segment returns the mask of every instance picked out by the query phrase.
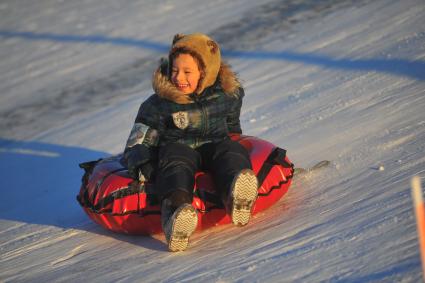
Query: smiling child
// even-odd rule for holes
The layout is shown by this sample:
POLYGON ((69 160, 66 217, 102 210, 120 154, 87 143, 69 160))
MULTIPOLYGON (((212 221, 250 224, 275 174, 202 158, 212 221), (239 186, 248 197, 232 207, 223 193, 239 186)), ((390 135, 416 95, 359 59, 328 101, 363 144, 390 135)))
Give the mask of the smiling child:
POLYGON ((216 187, 234 224, 238 226, 244 226, 249 222, 253 205, 257 197, 258 181, 253 171, 248 153, 244 147, 230 139, 229 135, 242 133, 239 119, 244 92, 234 72, 221 59, 220 49, 217 43, 206 35, 198 33, 187 35, 177 34, 173 40, 168 59, 163 61, 153 77, 153 88, 155 93, 142 103, 126 145, 124 156, 130 175, 137 180, 142 173, 145 178, 153 181, 161 202, 161 222, 170 251, 181 251, 187 248, 190 236, 196 228, 198 220, 196 211, 192 205, 195 180, 195 173, 201 170, 209 172, 212 176, 216 187))

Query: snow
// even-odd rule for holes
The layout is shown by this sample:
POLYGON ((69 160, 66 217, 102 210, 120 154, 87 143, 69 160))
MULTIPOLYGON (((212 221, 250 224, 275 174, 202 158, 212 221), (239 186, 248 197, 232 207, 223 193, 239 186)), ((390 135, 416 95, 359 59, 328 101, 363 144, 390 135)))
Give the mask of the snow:
POLYGON ((422 275, 413 206, 410 192, 410 178, 415 175, 425 177, 425 3, 420 0, 332 1, 293 0, 281 1, 162 1, 41 0, 36 2, 2 1, 0 8, 0 184, 3 200, 0 209, 0 281, 5 282, 263 282, 420 282, 422 275), (122 151, 140 103, 151 94, 151 75, 160 57, 164 56, 174 33, 206 32, 219 41, 226 59, 242 79, 246 93, 241 118, 245 134, 260 136, 288 150, 288 155, 297 166, 308 167, 323 159, 331 160, 333 165, 296 178, 288 194, 270 209, 258 215, 245 227, 222 226, 195 233, 188 251, 176 254, 167 252, 163 235, 140 237, 116 234, 105 230, 90 221, 75 200, 83 173, 77 163, 104 157, 122 151))

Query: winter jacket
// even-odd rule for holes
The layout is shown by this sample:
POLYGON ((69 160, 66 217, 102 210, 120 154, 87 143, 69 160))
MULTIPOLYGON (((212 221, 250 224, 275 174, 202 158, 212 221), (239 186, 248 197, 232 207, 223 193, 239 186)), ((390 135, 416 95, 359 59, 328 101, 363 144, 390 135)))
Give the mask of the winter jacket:
MULTIPOLYGON (((154 75, 153 82, 153 87, 156 93, 150 96, 140 107, 133 127, 127 142, 124 155, 125 160, 136 159, 140 166, 155 158, 157 147, 173 142, 185 144, 195 149, 204 143, 221 141, 228 138, 230 133, 242 133, 239 119, 244 92, 235 75, 228 66, 222 63, 215 83, 211 86, 204 89, 202 93, 185 96, 186 100, 181 100, 182 96, 171 83, 167 76, 167 62, 163 62, 154 75)), ((150 171, 145 173, 149 175, 150 171)))

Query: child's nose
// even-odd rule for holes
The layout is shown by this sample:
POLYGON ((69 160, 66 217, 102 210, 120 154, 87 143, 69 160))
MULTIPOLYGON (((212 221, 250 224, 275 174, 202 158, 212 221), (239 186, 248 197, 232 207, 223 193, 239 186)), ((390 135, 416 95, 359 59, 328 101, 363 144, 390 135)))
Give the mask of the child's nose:
POLYGON ((178 72, 176 76, 177 81, 183 80, 185 77, 184 78, 184 73, 182 72, 178 72))

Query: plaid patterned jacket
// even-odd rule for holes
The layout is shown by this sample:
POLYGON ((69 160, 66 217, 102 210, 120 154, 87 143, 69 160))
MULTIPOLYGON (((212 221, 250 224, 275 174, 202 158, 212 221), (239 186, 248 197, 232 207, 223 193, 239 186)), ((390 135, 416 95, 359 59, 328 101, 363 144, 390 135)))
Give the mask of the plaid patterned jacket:
POLYGON ((242 133, 239 119, 244 92, 242 88, 238 89, 236 94, 232 96, 225 94, 218 84, 208 88, 200 95, 193 94, 191 98, 194 102, 186 104, 179 104, 161 97, 155 94, 149 97, 140 107, 132 130, 126 146, 126 150, 138 144, 142 144, 148 147, 155 146, 160 146, 172 142, 176 142, 186 144, 193 148, 195 148, 207 142, 216 142, 228 138, 228 133, 242 133))

